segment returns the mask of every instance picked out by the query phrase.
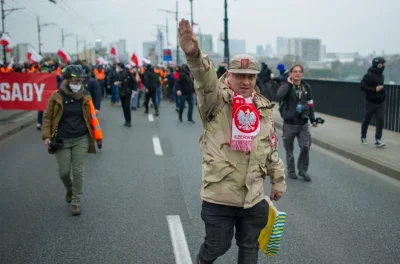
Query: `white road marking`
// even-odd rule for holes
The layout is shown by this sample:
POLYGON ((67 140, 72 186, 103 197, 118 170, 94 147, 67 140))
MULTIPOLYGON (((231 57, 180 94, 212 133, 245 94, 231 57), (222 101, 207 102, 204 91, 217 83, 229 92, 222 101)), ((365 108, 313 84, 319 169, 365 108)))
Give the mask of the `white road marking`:
POLYGON ((161 156, 163 155, 163 153, 160 142, 159 138, 157 136, 153 136, 152 141, 153 141, 154 151, 156 155, 161 156))
POLYGON ((149 122, 153 122, 154 120, 154 119, 152 114, 148 114, 148 118, 149 122))
POLYGON ((167 218, 170 233, 173 246, 176 263, 177 264, 191 264, 193 263, 191 258, 184 232, 181 221, 179 215, 168 215, 167 218))

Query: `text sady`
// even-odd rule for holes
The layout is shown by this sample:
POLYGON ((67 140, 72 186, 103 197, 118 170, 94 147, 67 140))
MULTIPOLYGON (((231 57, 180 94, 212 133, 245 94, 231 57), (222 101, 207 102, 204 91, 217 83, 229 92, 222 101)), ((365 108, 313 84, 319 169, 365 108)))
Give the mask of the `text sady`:
POLYGON ((0 101, 12 101, 31 102, 29 101, 42 102, 42 95, 45 88, 45 84, 43 83, 37 84, 39 83, 22 83, 22 85, 19 83, 0 83, 0 101))

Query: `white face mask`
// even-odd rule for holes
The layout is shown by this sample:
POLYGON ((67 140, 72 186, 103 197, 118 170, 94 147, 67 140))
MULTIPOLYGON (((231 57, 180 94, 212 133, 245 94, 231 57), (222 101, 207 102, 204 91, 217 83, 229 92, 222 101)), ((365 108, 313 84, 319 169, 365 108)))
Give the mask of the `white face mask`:
POLYGON ((82 86, 81 84, 76 85, 72 84, 69 84, 70 89, 74 92, 78 92, 80 90, 82 86))

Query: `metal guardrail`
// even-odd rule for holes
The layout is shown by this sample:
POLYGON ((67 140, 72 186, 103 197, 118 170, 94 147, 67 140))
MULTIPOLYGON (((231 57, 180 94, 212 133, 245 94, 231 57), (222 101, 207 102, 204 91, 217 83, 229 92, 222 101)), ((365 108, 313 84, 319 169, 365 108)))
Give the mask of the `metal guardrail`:
MULTIPOLYGON (((352 82, 330 81, 325 80, 305 79, 305 80, 311 87, 316 111, 322 113, 357 122, 362 122, 364 114, 365 100, 365 94, 360 89, 360 84, 352 82)), ((386 91, 385 112, 384 129, 400 132, 400 85, 385 85, 384 88, 386 91)), ((275 84, 272 85, 272 93, 275 101, 276 99, 276 93, 278 86, 275 84)), ((370 124, 375 126, 375 118, 373 118, 370 124)))

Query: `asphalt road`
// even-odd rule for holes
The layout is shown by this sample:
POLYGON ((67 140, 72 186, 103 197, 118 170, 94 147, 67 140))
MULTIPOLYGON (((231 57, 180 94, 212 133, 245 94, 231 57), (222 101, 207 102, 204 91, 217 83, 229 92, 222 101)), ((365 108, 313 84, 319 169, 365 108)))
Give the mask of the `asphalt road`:
MULTIPOLYGON (((167 216, 176 215, 180 218, 190 254, 193 262, 204 237, 204 226, 200 216, 201 154, 197 143, 202 130, 197 113, 195 115, 196 124, 179 123, 172 104, 162 102, 161 115, 151 122, 141 109, 133 113, 133 128, 123 127, 122 108, 110 106, 108 101, 103 101, 100 120, 104 135, 104 147, 95 155, 88 156, 85 171, 84 193, 82 203, 82 216, 71 217, 69 205, 64 202, 64 190, 57 173, 55 157, 47 153, 40 138, 40 134, 33 126, 0 143, 0 194, 0 264, 51 264, 62 263, 99 264, 128 263, 163 264, 176 263, 167 216), (158 141, 152 137, 157 137, 161 148, 155 147, 158 141), (154 154, 162 150, 162 155, 154 154)), ((279 209, 288 213, 288 218, 280 255, 276 257, 266 257, 260 253, 259 263, 378 264, 398 264, 400 257, 400 202, 400 185, 392 180, 316 147, 312 145, 310 174, 313 178, 312 183, 288 179, 288 193, 276 204, 279 209)), ((233 240, 231 250, 216 263, 236 263, 237 247, 233 240)), ((266 181, 266 191, 271 187, 266 181)), ((280 145, 282 157, 284 152, 280 145)))

